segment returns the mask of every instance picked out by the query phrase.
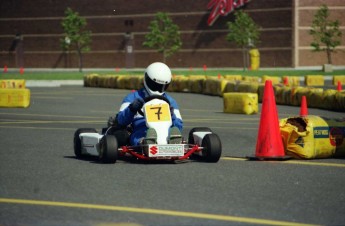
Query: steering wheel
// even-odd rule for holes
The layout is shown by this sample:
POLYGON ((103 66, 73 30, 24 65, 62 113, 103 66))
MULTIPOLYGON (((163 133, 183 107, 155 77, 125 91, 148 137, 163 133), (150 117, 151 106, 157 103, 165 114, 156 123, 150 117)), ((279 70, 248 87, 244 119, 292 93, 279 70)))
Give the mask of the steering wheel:
MULTIPOLYGON (((162 95, 152 95, 147 97, 146 96, 143 100, 145 104, 146 103, 154 99, 159 99, 164 101, 168 103, 170 107, 170 102, 167 98, 162 95)), ((144 114, 141 108, 140 110, 139 108, 138 113, 142 116, 144 116, 144 114)))

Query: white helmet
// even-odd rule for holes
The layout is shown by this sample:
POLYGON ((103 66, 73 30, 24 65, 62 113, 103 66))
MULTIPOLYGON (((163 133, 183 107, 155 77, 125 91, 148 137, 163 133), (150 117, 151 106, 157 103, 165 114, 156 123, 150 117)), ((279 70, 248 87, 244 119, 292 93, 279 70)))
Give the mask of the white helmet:
POLYGON ((146 90, 148 91, 149 95, 162 95, 168 87, 172 79, 172 76, 170 68, 165 64, 160 62, 156 62, 151 64, 146 68, 145 72, 144 85, 146 90))

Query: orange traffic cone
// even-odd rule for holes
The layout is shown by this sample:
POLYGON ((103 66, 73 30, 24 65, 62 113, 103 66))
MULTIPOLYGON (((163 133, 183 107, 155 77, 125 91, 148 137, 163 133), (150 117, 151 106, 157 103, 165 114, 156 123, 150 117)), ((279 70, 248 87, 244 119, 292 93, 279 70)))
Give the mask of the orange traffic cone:
POLYGON ((341 81, 338 81, 337 84, 337 91, 342 91, 342 86, 341 81))
POLYGON ((265 84, 263 97, 262 102, 262 106, 258 136, 256 146, 256 151, 255 156, 251 156, 247 157, 251 160, 284 160, 292 158, 285 155, 284 147, 280 133, 279 122, 274 93, 271 80, 266 80, 265 84))
POLYGON ((283 83, 285 86, 289 86, 289 81, 288 77, 284 77, 283 79, 283 83))
POLYGON ((8 72, 8 68, 6 64, 4 67, 4 68, 3 72, 6 73, 8 72))
POLYGON ((20 69, 20 73, 21 75, 24 74, 24 68, 22 66, 20 69))
POLYGON ((306 96, 302 96, 301 103, 300 112, 300 116, 303 117, 307 116, 308 114, 307 101, 306 96))

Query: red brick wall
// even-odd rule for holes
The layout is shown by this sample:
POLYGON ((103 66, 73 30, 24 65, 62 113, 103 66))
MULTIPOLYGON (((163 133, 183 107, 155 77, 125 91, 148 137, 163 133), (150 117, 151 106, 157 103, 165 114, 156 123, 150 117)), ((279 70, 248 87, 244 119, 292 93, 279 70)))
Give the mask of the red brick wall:
POLYGON ((339 20, 341 24, 340 28, 343 34, 342 37, 342 44, 336 48, 336 52, 332 54, 332 65, 345 65, 345 1, 341 0, 294 0, 296 5, 296 11, 298 12, 297 21, 295 29, 296 34, 297 38, 295 53, 295 61, 294 63, 296 67, 301 66, 319 66, 327 63, 327 57, 325 52, 314 52, 310 44, 313 40, 312 36, 309 33, 313 18, 315 14, 322 4, 326 4, 328 6, 330 13, 330 20, 339 20))
MULTIPOLYGON (((23 36, 24 60, 24 67, 39 67, 52 68, 77 67, 78 62, 75 53, 65 57, 60 48, 59 39, 63 37, 63 31, 60 24, 64 15, 64 11, 68 6, 87 19, 88 29, 92 31, 92 44, 90 53, 84 53, 84 67, 107 68, 126 67, 125 42, 124 34, 128 31, 134 35, 134 61, 135 67, 146 67, 150 62, 162 60, 162 56, 151 49, 142 46, 148 25, 158 11, 167 12, 180 28, 183 45, 180 51, 168 59, 167 63, 172 67, 202 67, 205 63, 209 67, 242 67, 242 51, 232 43, 227 42, 225 38, 228 32, 226 23, 234 18, 232 13, 225 17, 220 17, 211 27, 207 25, 207 19, 210 13, 207 9, 208 0, 146 0, 144 6, 141 0, 94 0, 72 1, 46 0, 25 1, 15 0, 0 1, 1 12, 0 17, 0 64, 6 64, 10 67, 18 66, 14 54, 8 53, 15 34, 20 32, 23 36), (126 26, 125 20, 133 20, 133 26, 126 26)), ((293 63, 293 14, 292 1, 286 0, 251 0, 244 9, 262 29, 261 42, 258 46, 260 53, 262 67, 291 67, 293 63)))

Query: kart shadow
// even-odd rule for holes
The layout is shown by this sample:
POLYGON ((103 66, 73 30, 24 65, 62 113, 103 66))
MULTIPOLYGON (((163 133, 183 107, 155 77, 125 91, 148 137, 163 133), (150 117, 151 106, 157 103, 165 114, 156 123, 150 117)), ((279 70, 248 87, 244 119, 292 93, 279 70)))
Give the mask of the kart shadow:
POLYGON ((99 162, 98 157, 94 156, 85 156, 82 158, 78 158, 75 156, 64 156, 64 158, 69 159, 73 159, 79 161, 88 161, 92 163, 96 163, 99 162))
POLYGON ((77 160, 78 161, 83 161, 95 164, 108 165, 110 164, 102 163, 97 156, 83 156, 83 158, 78 158, 74 156, 64 156, 64 158, 77 160))
MULTIPOLYGON (((171 164, 178 164, 196 162, 202 163, 205 161, 200 161, 200 159, 194 158, 193 158, 186 160, 146 160, 136 159, 130 156, 123 156, 119 158, 115 164, 136 164, 151 165, 160 164, 164 165, 171 164)), ((75 157, 76 156, 64 156, 64 158, 69 159, 73 159, 79 161, 87 161, 94 164, 101 164, 103 165, 107 163, 104 163, 100 162, 97 156, 84 156, 84 157, 80 159, 75 157)))
POLYGON ((124 158, 122 157, 118 160, 121 161, 123 163, 134 164, 153 165, 163 165, 176 164, 195 163, 209 163, 204 161, 200 158, 191 158, 183 160, 149 160, 135 159, 132 157, 126 157, 124 158))

